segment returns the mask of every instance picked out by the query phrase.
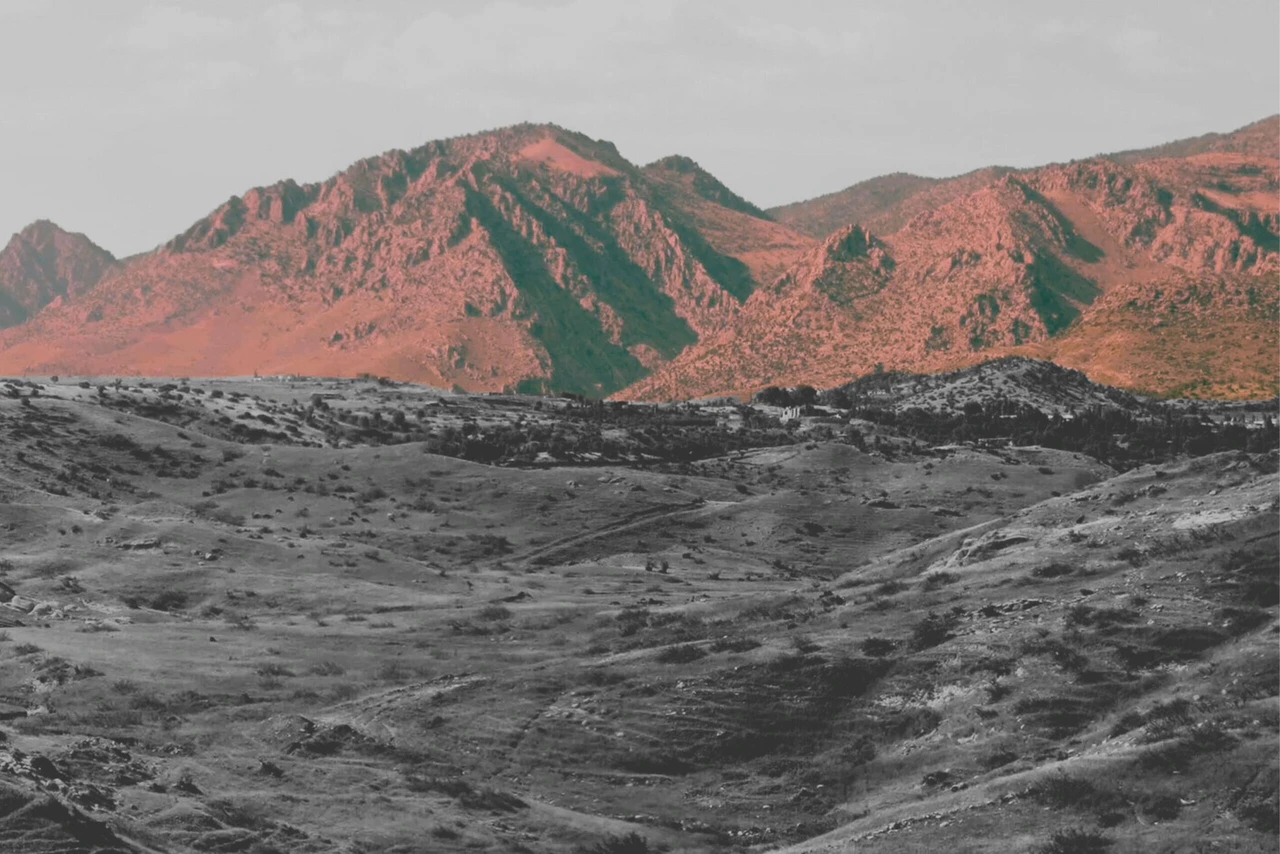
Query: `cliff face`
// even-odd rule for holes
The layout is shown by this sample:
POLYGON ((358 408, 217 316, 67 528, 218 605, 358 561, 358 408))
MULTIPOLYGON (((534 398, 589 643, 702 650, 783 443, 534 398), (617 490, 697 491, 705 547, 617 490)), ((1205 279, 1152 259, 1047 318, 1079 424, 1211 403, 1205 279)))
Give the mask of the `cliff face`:
POLYGON ((85 235, 69 233, 50 222, 43 220, 33 223, 12 237, 0 254, 0 329, 24 322, 54 301, 74 300, 93 288, 103 276, 118 264, 112 255, 94 244, 85 235))
MULTIPOLYGON (((364 160, 326 182, 306 185, 286 181, 230 199, 155 252, 133 259, 83 299, 48 312, 0 340, 0 371, 41 371, 242 374, 257 371, 349 374, 366 371, 470 389, 529 388, 605 394, 629 384, 709 332, 728 326, 758 282, 750 265, 702 236, 691 216, 754 218, 700 196, 697 211, 678 204, 653 180, 619 156, 612 146, 551 126, 523 126, 421 146, 364 160)), ((758 247, 749 239, 736 241, 738 251, 758 247)))

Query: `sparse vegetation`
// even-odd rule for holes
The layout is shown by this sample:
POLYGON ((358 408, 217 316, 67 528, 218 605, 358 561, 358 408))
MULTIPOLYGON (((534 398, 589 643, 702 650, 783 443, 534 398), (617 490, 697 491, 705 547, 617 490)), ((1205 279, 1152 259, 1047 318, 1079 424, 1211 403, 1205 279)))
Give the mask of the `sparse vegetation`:
MULTIPOLYGON (((23 516, 0 551, 0 618, 0 684, 6 746, 49 757, 71 792, 97 790, 151 822, 159 809, 121 789, 152 790, 217 823, 216 831, 189 824, 181 839, 293 850, 325 837, 355 850, 544 848, 555 854, 607 844, 605 831, 568 830, 554 812, 524 807, 525 792, 586 816, 652 815, 636 825, 647 849, 780 848, 832 830, 894 787, 914 794, 895 808, 909 824, 858 841, 874 853, 910 844, 943 845, 963 826, 928 817, 968 786, 985 786, 982 805, 945 819, 990 829, 1033 814, 1037 845, 1089 845, 1068 833, 1076 825, 1122 841, 1138 826, 1157 843, 1208 825, 1222 839, 1256 840, 1270 828, 1267 768, 1280 675, 1269 654, 1277 623, 1274 459, 1249 453, 1174 460, 1109 481, 1109 471, 1084 456, 966 440, 942 449, 865 421, 852 426, 809 414, 783 428, 738 404, 659 407, 458 395, 419 404, 414 386, 334 383, 320 407, 308 403, 316 384, 259 384, 265 394, 221 403, 274 418, 230 419, 295 436, 254 445, 196 405, 216 398, 171 388, 175 412, 146 411, 147 437, 91 446, 70 430, 109 430, 130 404, 113 402, 104 421, 40 421, 41 432, 18 436, 23 462, 0 455, 6 477, 41 484, 65 467, 68 506, 23 516), (565 433, 563 444, 504 449, 485 467, 384 447, 453 424, 437 441, 484 440, 534 420, 565 433), (360 794, 362 818, 426 802, 426 834, 355 838, 317 804, 336 778, 360 794), (744 420, 788 438, 785 452, 750 444, 712 446, 744 420), (688 457, 638 451, 683 430, 688 457), (190 439, 198 430, 216 450, 197 460, 190 439)), ((180 832, 155 823, 146 844, 165 851, 180 832)), ((43 404, 30 417, 51 419, 71 410, 43 404)), ((130 818, 105 801, 88 813, 130 818)))

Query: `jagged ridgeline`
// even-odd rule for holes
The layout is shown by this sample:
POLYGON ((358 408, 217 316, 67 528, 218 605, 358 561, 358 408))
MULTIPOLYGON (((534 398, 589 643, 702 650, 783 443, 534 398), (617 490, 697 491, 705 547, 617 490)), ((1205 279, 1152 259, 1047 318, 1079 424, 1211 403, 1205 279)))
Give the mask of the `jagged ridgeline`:
MULTIPOLYGON (((713 208, 719 222, 750 219, 803 247, 807 241, 780 228, 702 171, 682 168, 688 159, 668 158, 667 167, 643 171, 622 158, 612 145, 552 126, 525 125, 371 157, 320 184, 281 182, 234 197, 155 251, 111 268, 106 275, 85 282, 84 292, 6 336, 0 370, 21 371, 38 365, 82 373, 121 371, 214 374, 285 372, 349 375, 361 371, 441 385, 487 390, 564 391, 601 396, 623 389, 707 334, 725 327, 770 268, 744 261, 694 222, 700 208, 713 208), (225 344, 215 350, 188 343, 193 327, 225 344), (160 338, 169 342, 161 354, 152 345, 160 338), (65 333, 80 344, 58 343, 65 333)), ((51 300, 13 311, 10 326, 28 320, 51 300)))
POLYGON ((748 394, 770 385, 834 386, 873 369, 945 371, 1006 354, 1048 359, 1115 386, 1162 396, 1268 398, 1280 391, 1274 356, 1280 341, 1280 118, 1271 118, 1239 130, 1148 150, 1022 170, 990 168, 948 180, 890 175, 821 198, 765 211, 746 200, 689 157, 675 154, 637 168, 608 143, 550 125, 519 125, 371 157, 318 184, 283 181, 233 197, 154 251, 119 261, 84 238, 42 221, 14 236, 0 261, 0 373, 202 375, 289 374, 348 376, 364 373, 474 391, 566 392, 633 399, 679 399, 726 393, 748 394))

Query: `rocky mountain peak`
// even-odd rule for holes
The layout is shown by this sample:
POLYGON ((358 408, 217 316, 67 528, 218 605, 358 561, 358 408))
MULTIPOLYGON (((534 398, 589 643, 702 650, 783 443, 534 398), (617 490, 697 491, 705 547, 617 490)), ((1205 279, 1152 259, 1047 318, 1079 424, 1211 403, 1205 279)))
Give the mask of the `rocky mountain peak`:
POLYGON ((22 323, 56 300, 75 299, 94 287, 105 273, 118 265, 113 255, 95 244, 82 234, 67 232, 49 220, 41 219, 33 222, 14 235, 0 253, 0 328, 22 323))

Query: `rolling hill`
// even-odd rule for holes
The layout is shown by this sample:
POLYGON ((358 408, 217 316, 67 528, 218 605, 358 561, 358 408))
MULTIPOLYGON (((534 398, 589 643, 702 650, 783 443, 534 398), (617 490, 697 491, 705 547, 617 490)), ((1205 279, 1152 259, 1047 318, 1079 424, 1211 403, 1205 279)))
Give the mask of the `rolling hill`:
POLYGON ((857 405, 785 418, 774 404, 642 404, 439 392, 409 383, 339 380, 7 381, 0 392, 0 850, 28 854, 189 852, 634 854, 769 851, 895 854, 951 848, 969 854, 1096 851, 1277 850, 1280 692, 1276 429, 1268 414, 1234 405, 1144 402, 1044 363, 1007 359, 937 378, 885 374, 848 390, 857 405), (1097 449, 1026 442, 1046 414, 1106 407, 1097 449), (971 439, 922 435, 924 407, 959 421, 971 439))

